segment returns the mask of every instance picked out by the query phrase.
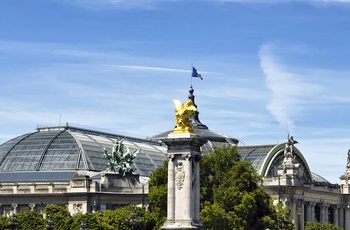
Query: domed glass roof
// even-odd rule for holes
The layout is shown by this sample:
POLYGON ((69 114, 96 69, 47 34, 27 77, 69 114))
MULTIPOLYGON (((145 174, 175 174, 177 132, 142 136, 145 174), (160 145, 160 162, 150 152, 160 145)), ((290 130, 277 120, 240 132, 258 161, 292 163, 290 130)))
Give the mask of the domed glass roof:
MULTIPOLYGON (((238 146, 240 156, 242 160, 251 162, 253 167, 255 168, 260 175, 266 177, 277 176, 278 171, 278 166, 281 165, 284 158, 284 153, 285 145, 283 142, 282 144, 272 145, 250 146, 238 146)), ((312 176, 313 176, 305 159, 302 153, 293 145, 293 149, 295 156, 296 161, 301 164, 304 170, 304 174, 305 180, 310 182, 313 180, 312 176)))
POLYGON ((107 166, 107 159, 103 156, 105 147, 110 153, 114 144, 113 141, 117 138, 125 138, 123 144, 133 150, 140 149, 139 157, 132 166, 136 172, 143 176, 149 176, 154 170, 162 165, 165 159, 166 148, 157 142, 114 134, 73 126, 67 124, 64 126, 46 126, 38 128, 36 132, 26 134, 15 138, 1 145, 0 146, 0 172, 31 171, 104 171, 107 166))

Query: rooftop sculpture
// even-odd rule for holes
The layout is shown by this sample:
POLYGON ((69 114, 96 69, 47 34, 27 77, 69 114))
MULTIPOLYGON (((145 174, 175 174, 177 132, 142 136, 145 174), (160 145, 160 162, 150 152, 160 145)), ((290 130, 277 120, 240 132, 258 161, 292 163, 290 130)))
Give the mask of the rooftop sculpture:
POLYGON ((348 150, 347 164, 346 167, 347 171, 350 171, 350 150, 348 150))
POLYGON ((184 105, 181 101, 173 99, 175 100, 172 100, 176 108, 175 109, 175 116, 174 118, 176 122, 176 126, 174 129, 173 134, 191 133, 195 133, 193 129, 191 120, 189 119, 197 110, 197 109, 193 104, 193 100, 188 100, 184 105))
POLYGON ((115 143, 112 149, 112 151, 110 154, 105 148, 104 151, 104 155, 108 160, 108 165, 109 167, 105 170, 108 171, 122 174, 124 175, 133 173, 133 168, 130 167, 133 163, 134 159, 137 159, 140 151, 140 149, 133 151, 128 147, 125 147, 123 143, 124 139, 122 139, 118 138, 114 143, 115 143))
POLYGON ((284 155, 285 159, 294 159, 294 149, 293 151, 294 144, 295 144, 299 143, 295 140, 294 140, 293 136, 289 136, 288 134, 288 139, 285 145, 284 155))

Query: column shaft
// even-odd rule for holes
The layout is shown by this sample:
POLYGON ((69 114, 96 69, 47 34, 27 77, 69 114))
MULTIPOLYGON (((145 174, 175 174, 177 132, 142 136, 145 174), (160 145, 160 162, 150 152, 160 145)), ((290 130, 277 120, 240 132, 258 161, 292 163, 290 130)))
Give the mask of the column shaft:
POLYGON ((345 228, 344 217, 344 209, 342 205, 341 205, 338 212, 339 214, 339 226, 343 228, 345 228))
POLYGON ((191 205, 192 201, 192 178, 192 158, 188 157, 185 162, 185 166, 186 168, 185 172, 186 172, 185 176, 185 180, 184 184, 185 194, 184 207, 186 207, 184 211, 185 212, 184 219, 186 219, 191 220, 192 218, 191 213, 194 211, 192 210, 193 206, 191 205))
MULTIPOLYGON (((200 159, 194 161, 194 163, 195 171, 194 169, 195 174, 194 176, 195 184, 194 182, 195 190, 195 197, 200 197, 200 167, 199 160, 200 159)), ((200 212, 200 199, 193 199, 195 200, 194 209, 194 214, 195 214, 194 218, 196 222, 199 222, 200 218, 199 214, 200 212)))
POLYGON ((312 218, 311 211, 311 206, 310 202, 306 202, 305 205, 306 203, 306 220, 307 222, 311 222, 312 221, 311 216, 312 218))
POLYGON ((339 226, 339 217, 338 210, 339 208, 337 204, 336 206, 334 206, 333 214, 333 218, 334 224, 335 226, 339 226))
POLYGON ((321 223, 325 223, 325 206, 322 204, 320 204, 320 221, 321 223))
POLYGON ((168 198, 167 205, 167 220, 170 221, 174 221, 175 219, 175 177, 174 172, 175 168, 174 164, 175 164, 174 160, 171 158, 169 158, 168 167, 168 189, 167 200, 168 198))
POLYGON ((350 212, 349 208, 346 208, 345 211, 345 230, 350 230, 350 222, 349 224, 350 218, 350 212))

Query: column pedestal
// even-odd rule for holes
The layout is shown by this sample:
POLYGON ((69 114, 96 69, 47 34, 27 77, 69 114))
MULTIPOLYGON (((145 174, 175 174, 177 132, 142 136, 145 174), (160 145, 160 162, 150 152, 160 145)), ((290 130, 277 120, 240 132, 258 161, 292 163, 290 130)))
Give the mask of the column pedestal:
POLYGON ((199 219, 200 197, 199 191, 200 189, 199 180, 200 182, 199 173, 199 162, 201 157, 200 152, 200 147, 207 142, 205 140, 201 139, 192 134, 170 134, 169 137, 161 140, 168 146, 167 154, 169 159, 168 168, 168 183, 167 220, 161 229, 174 229, 178 230, 187 229, 204 229, 199 219))

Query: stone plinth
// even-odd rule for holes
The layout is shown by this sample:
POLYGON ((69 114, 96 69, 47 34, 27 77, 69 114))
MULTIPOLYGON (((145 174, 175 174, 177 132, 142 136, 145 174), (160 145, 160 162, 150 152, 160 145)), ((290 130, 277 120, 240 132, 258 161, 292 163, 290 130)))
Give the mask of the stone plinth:
POLYGON ((350 172, 347 170, 340 178, 340 183, 342 191, 340 192, 343 194, 350 194, 350 172))
POLYGON ((280 182, 279 180, 280 185, 300 186, 304 184, 303 174, 303 170, 301 165, 293 159, 289 158, 287 159, 285 158, 282 163, 278 168, 278 175, 280 178, 280 182))
POLYGON ((139 174, 125 174, 125 175, 117 173, 111 172, 104 172, 102 173, 101 174, 101 191, 104 192, 109 192, 130 193, 142 193, 143 191, 143 186, 139 181, 139 174))
POLYGON ((199 162, 201 157, 200 152, 200 147, 207 142, 197 137, 193 134, 169 134, 169 137, 161 140, 168 146, 168 150, 167 154, 169 162, 168 163, 168 185, 167 220, 161 229, 204 229, 199 219, 200 205, 200 185, 199 162))

